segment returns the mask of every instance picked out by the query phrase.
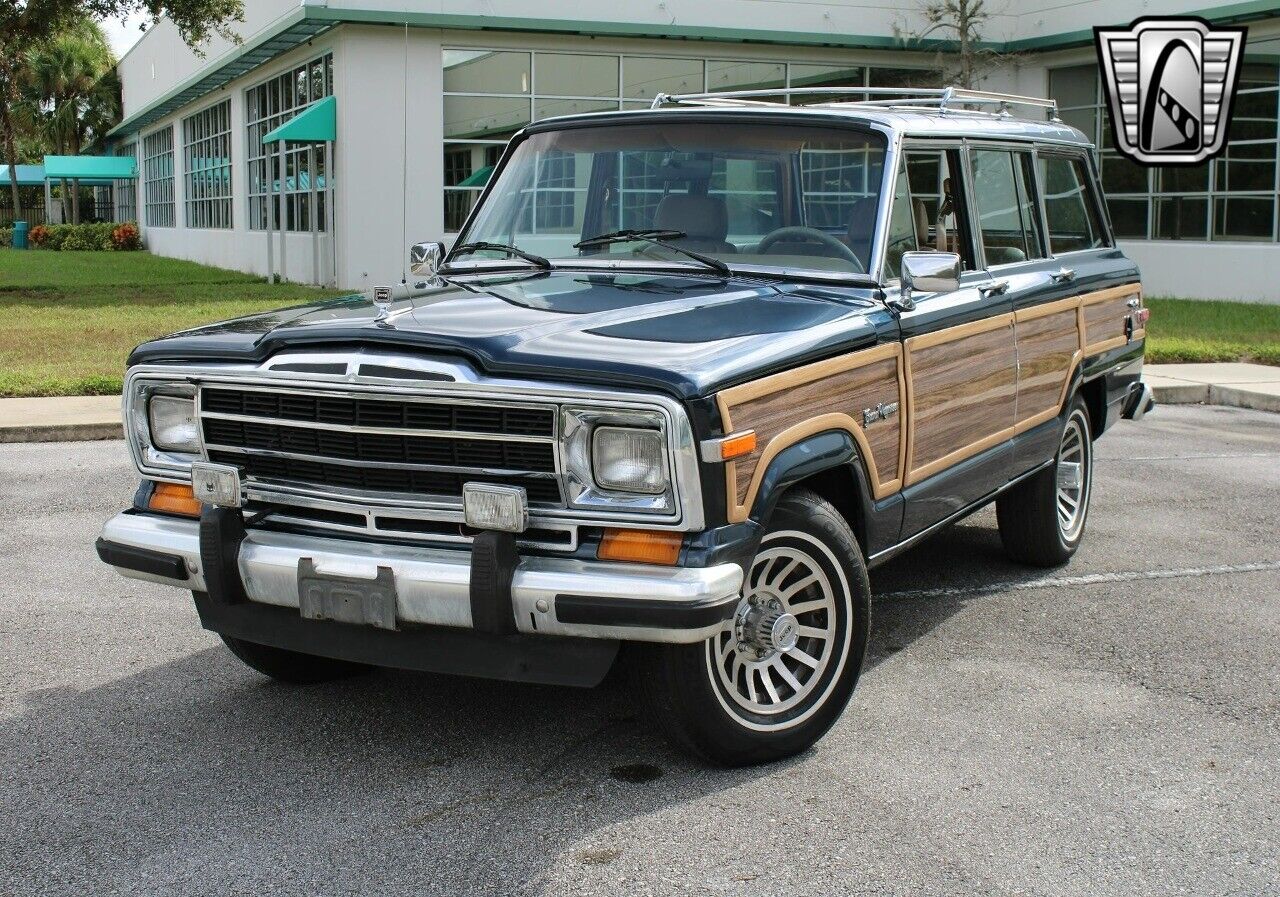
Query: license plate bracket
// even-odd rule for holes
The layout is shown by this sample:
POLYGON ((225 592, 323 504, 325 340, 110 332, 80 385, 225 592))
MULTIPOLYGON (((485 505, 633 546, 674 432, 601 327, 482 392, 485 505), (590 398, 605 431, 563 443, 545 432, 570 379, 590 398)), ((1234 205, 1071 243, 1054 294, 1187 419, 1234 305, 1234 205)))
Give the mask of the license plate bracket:
POLYGON ((396 611, 397 601, 394 573, 390 567, 379 566, 375 579, 368 579, 321 573, 316 568, 312 558, 299 558, 298 571, 299 609, 302 618, 371 626, 392 630, 397 629, 396 611))

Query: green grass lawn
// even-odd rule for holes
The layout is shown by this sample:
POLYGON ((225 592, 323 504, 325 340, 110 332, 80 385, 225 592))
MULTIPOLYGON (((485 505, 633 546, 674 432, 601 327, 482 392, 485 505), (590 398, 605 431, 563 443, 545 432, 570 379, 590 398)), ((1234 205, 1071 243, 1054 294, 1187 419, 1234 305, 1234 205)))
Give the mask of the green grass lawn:
MULTIPOLYGON (((268 284, 262 278, 143 253, 0 251, 0 397, 119 393, 126 356, 135 344, 173 331, 236 316, 342 294, 298 285, 268 284)), ((1150 363, 1248 360, 1280 366, 1280 306, 1154 298, 1148 301, 1153 313, 1148 330, 1147 359, 1150 363)))
POLYGON ((1146 362, 1151 363, 1245 361, 1280 366, 1280 305, 1249 304, 1232 302, 1152 298, 1146 301, 1152 312, 1147 331, 1146 362))
POLYGON ((142 253, 20 251, 0 248, 0 397, 100 394, 120 393, 125 360, 134 345, 166 333, 244 314, 289 306, 350 291, 326 291, 299 285, 267 283, 263 278, 142 253))

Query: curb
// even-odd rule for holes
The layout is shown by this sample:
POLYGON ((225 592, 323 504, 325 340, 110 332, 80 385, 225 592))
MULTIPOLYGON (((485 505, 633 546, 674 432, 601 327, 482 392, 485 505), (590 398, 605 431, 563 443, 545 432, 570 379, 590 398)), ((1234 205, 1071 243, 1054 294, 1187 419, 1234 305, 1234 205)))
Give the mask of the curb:
POLYGON ((0 427, 0 443, 28 443, 74 441, 90 441, 124 439, 123 424, 119 422, 110 423, 94 422, 47 425, 21 425, 0 427))
POLYGON ((1158 404, 1204 404, 1208 402, 1210 397, 1210 389, 1208 385, 1189 383, 1185 384, 1157 385, 1152 386, 1154 397, 1158 404))
POLYGON ((1163 404, 1168 405, 1201 404, 1238 408, 1276 413, 1280 413, 1280 396, 1268 394, 1234 386, 1187 383, 1154 385, 1152 389, 1157 405, 1163 404))
POLYGON ((1276 413, 1280 413, 1280 395, 1275 395, 1229 386, 1222 386, 1214 385, 1209 387, 1208 404, 1229 406, 1276 413))

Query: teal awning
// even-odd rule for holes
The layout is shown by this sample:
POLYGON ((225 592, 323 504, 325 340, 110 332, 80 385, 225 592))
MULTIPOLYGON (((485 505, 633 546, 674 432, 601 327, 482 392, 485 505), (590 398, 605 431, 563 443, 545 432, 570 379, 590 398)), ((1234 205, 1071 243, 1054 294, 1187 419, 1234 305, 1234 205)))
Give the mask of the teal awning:
POLYGON ((263 144, 282 141, 303 142, 323 142, 336 140, 336 97, 330 96, 316 102, 299 114, 262 137, 263 144))
POLYGON ((44 160, 44 177, 51 180, 64 179, 96 180, 106 181, 137 178, 137 160, 128 156, 61 156, 45 155, 44 160))
POLYGON ((473 173, 457 185, 459 187, 484 187, 492 173, 495 166, 489 165, 482 168, 473 173))
MULTIPOLYGON (((17 181, 19 186, 43 186, 45 179, 44 167, 39 165, 16 164, 17 181)), ((0 165, 0 189, 10 184, 10 174, 8 165, 0 165)))

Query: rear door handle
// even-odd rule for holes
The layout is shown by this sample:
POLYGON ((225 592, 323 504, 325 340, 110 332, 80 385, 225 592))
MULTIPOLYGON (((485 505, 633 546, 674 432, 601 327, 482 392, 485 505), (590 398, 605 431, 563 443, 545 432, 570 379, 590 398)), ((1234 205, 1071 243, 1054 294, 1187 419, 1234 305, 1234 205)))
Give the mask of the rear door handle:
POLYGON ((1062 267, 1059 271, 1055 272, 1051 275, 1052 280, 1059 283, 1070 282, 1075 279, 1076 273, 1073 269, 1062 267))
POLYGON ((1007 292, 1010 287, 1010 283, 1007 279, 990 283, 979 287, 979 293, 984 298, 988 298, 992 296, 1001 295, 1007 292))

